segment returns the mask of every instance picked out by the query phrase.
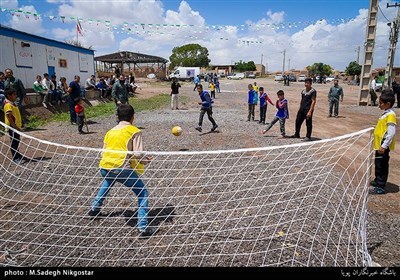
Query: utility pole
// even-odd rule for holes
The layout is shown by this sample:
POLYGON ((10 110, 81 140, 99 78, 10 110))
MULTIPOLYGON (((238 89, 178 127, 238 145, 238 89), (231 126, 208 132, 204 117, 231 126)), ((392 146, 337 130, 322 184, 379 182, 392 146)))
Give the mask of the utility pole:
POLYGON ((362 105, 365 106, 369 104, 370 100, 370 81, 372 74, 373 57, 374 53, 375 42, 375 38, 377 22, 378 4, 378 0, 370 0, 370 4, 368 17, 366 31, 366 40, 364 44, 364 60, 360 77, 360 90, 358 98, 358 105, 362 105))
POLYGON ((263 63, 263 54, 261 54, 261 66, 263 63))
POLYGON ((284 49, 283 54, 283 64, 282 75, 284 75, 285 67, 285 57, 286 49, 284 49))
POLYGON ((359 60, 360 50, 360 46, 358 46, 357 49, 357 64, 359 64, 359 60))
POLYGON ((290 71, 290 57, 288 60, 288 71, 290 71))
POLYGON ((400 20, 400 4, 396 3, 393 5, 389 5, 387 2, 387 7, 399 7, 398 9, 397 16, 391 23, 388 23, 388 25, 391 29, 390 34, 390 45, 388 53, 387 66, 386 66, 384 83, 383 84, 383 88, 389 88, 391 87, 392 79, 393 68, 395 53, 397 43, 398 39, 399 28, 400 20))

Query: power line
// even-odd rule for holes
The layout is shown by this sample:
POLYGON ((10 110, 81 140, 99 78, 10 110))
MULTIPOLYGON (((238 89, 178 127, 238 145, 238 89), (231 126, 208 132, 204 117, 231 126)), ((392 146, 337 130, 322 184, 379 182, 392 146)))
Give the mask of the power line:
POLYGON ((381 9, 378 3, 378 8, 381 13, 383 16, 387 21, 387 22, 391 22, 390 21, 385 15, 381 9))

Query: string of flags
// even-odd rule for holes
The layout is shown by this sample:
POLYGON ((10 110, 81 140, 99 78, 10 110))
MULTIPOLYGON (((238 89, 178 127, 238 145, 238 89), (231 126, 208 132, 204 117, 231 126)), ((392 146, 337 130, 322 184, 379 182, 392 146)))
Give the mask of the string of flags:
MULTIPOLYGON (((224 31, 235 30, 242 31, 247 29, 258 30, 269 28, 271 29, 278 30, 288 28, 296 28, 302 25, 321 24, 324 22, 334 24, 346 23, 355 19, 351 18, 343 18, 330 20, 326 19, 320 19, 316 21, 300 21, 284 23, 256 23, 236 25, 204 25, 182 24, 170 24, 148 23, 134 23, 124 22, 121 24, 113 24, 111 20, 103 20, 97 19, 58 15, 44 15, 40 13, 35 13, 18 9, 8 9, 0 6, 0 11, 3 13, 8 13, 12 16, 16 16, 20 18, 30 19, 32 18, 36 20, 41 19, 48 19, 52 21, 59 21, 63 23, 72 23, 76 22, 76 28, 78 33, 83 36, 81 23, 83 23, 104 29, 96 32, 110 33, 109 32, 143 35, 152 35, 165 36, 170 35, 175 37, 177 36, 194 39, 207 39, 201 36, 201 35, 211 31, 224 31), (184 35, 175 33, 171 33, 172 30, 181 31, 187 30, 195 35, 184 35)), ((238 40, 239 43, 250 44, 263 44, 261 40, 250 39, 242 40, 238 40)), ((231 39, 224 37, 220 37, 219 40, 231 40, 231 39)), ((85 28, 85 32, 90 30, 85 28)))

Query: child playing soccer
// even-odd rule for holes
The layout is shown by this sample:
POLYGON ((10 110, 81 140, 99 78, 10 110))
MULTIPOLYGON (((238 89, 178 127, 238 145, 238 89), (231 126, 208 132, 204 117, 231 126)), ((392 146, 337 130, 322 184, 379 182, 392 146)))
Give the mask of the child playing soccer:
POLYGON ((134 110, 132 106, 128 104, 120 104, 117 109, 117 114, 119 121, 118 125, 108 131, 104 139, 103 153, 102 158, 99 164, 101 174, 104 180, 92 204, 89 216, 93 217, 99 215, 101 207, 105 198, 109 192, 111 187, 117 182, 121 183, 133 191, 138 198, 138 209, 137 213, 138 217, 137 225, 139 232, 139 237, 144 238, 149 237, 157 231, 156 227, 148 226, 148 192, 140 176, 144 171, 144 165, 149 163, 152 158, 149 156, 144 156, 140 154, 128 155, 129 151, 139 152, 143 151, 142 142, 142 134, 140 130, 133 125, 134 117, 134 110), (112 151, 127 151, 124 153, 116 153, 112 151))
POLYGON ((379 98, 379 108, 384 111, 377 123, 374 132, 375 168, 375 179, 370 183, 374 188, 374 192, 377 194, 384 194, 389 172, 389 152, 395 149, 395 144, 396 140, 395 138, 397 121, 395 112, 392 108, 395 102, 395 97, 391 89, 384 89, 379 98))
POLYGON ((260 110, 260 119, 258 123, 261 124, 265 124, 266 120, 267 106, 268 105, 267 102, 268 102, 272 105, 274 105, 270 98, 268 96, 266 92, 264 92, 264 88, 263 87, 259 87, 259 92, 260 110))
POLYGON ((265 130, 262 131, 262 134, 264 134, 269 130, 270 130, 273 125, 279 120, 280 128, 281 138, 285 138, 286 137, 285 130, 285 122, 289 117, 288 102, 284 97, 284 93, 281 89, 277 93, 278 99, 276 102, 276 107, 278 110, 274 118, 269 125, 266 126, 265 130))

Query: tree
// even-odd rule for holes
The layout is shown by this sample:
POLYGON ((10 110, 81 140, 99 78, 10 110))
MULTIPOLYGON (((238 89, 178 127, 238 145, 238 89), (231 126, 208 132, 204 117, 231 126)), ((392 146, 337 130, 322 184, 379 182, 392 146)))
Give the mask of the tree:
POLYGON ((255 71, 256 70, 256 66, 254 62, 254 61, 245 62, 239 61, 241 62, 236 62, 234 67, 237 72, 255 71))
POLYGON ((173 69, 178 66, 189 67, 207 67, 210 62, 208 49, 198 44, 189 44, 178 47, 173 47, 172 54, 169 58, 171 63, 169 67, 173 69))
POLYGON ((357 63, 356 61, 351 61, 347 67, 346 66, 345 72, 347 76, 359 76, 361 74, 362 66, 357 63))
POLYGON ((308 75, 311 77, 317 75, 324 76, 328 76, 332 74, 333 70, 331 66, 329 65, 324 64, 320 62, 318 63, 314 63, 313 65, 305 67, 308 71, 308 75))

